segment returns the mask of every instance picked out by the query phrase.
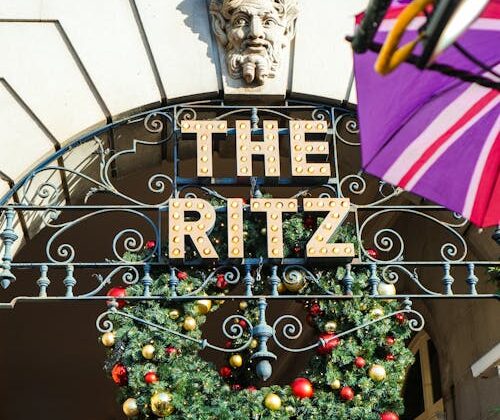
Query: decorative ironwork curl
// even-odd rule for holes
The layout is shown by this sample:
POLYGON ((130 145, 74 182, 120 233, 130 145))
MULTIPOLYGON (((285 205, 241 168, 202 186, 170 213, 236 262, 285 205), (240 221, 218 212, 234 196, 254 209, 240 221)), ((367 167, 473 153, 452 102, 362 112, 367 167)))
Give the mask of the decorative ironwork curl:
POLYGON ((198 294, 202 291, 209 285, 215 283, 217 275, 223 274, 225 281, 229 284, 234 285, 238 283, 241 277, 241 273, 237 267, 228 265, 226 266, 220 266, 210 273, 210 275, 206 277, 201 285, 195 290, 185 295, 186 296, 194 296, 198 294))
POLYGON ((132 266, 119 266, 113 270, 104 278, 99 274, 94 274, 100 284, 92 291, 82 295, 77 296, 83 298, 88 297, 95 296, 105 287, 111 283, 113 278, 118 272, 122 270, 127 270, 121 275, 122 282, 128 286, 136 284, 139 280, 140 276, 139 272, 136 267, 132 266))
POLYGON ((360 146, 360 141, 353 142, 346 139, 341 135, 339 128, 345 119, 348 119, 346 123, 343 126, 349 134, 355 135, 359 135, 359 127, 357 119, 354 114, 346 113, 348 114, 343 114, 337 117, 334 122, 334 128, 336 137, 343 143, 350 146, 360 146))
POLYGON ((384 282, 391 284, 396 284, 399 280, 399 274, 394 269, 400 270, 406 274, 419 288, 427 294, 432 295, 440 295, 440 293, 434 292, 423 286, 419 279, 418 274, 416 269, 412 272, 405 267, 397 264, 393 264, 384 267, 381 272, 382 277, 384 282))

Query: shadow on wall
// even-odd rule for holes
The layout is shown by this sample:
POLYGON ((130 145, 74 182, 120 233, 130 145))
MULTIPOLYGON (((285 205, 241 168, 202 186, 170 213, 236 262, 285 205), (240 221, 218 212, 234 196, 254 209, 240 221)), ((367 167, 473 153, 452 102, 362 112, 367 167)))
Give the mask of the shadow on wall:
POLYGON ((208 11, 208 7, 210 0, 184 0, 176 7, 185 17, 184 22, 186 27, 190 28, 192 32, 198 35, 198 39, 207 45, 206 55, 214 65, 218 66, 219 64, 217 59, 216 42, 212 36, 211 27, 211 20, 208 11))

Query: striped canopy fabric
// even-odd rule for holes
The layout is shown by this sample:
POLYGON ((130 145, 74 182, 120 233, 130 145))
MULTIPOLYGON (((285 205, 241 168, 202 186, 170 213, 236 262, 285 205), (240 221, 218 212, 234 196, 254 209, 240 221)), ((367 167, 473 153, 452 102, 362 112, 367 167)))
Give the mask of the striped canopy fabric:
MULTIPOLYGON (((405 62, 388 76, 381 76, 374 71, 375 53, 369 52, 354 56, 357 88, 363 166, 366 171, 384 180, 458 212, 478 226, 484 227, 500 224, 500 91, 464 81, 435 71, 419 69, 405 62)), ((437 62, 500 82, 494 73, 500 74, 500 0, 491 0, 481 16, 456 40, 460 47, 475 57, 482 65, 467 57, 453 45, 437 58, 437 62)), ((393 3, 380 27, 374 42, 381 44, 395 23, 397 17, 405 6, 399 3, 393 3)), ((402 41, 404 43, 416 37, 416 33, 425 21, 425 16, 419 16, 411 23, 402 41)))

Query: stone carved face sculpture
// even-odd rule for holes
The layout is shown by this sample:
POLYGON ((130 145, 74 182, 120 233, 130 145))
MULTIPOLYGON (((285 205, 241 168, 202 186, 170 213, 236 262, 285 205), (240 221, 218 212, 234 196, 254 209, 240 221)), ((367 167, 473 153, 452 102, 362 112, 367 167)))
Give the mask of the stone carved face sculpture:
POLYGON ((255 83, 262 86, 266 78, 273 78, 279 68, 284 50, 295 35, 295 24, 298 13, 297 0, 212 0, 210 8, 213 29, 219 41, 226 51, 226 63, 230 76, 235 79, 244 79, 247 84, 255 83))

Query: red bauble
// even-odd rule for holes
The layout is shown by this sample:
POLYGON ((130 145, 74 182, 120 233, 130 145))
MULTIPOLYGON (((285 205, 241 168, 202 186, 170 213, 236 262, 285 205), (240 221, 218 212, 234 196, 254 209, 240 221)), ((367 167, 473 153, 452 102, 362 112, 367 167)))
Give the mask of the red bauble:
POLYGON ((388 411, 381 414, 380 415, 380 419, 383 420, 399 420, 399 416, 395 413, 390 411, 388 411))
POLYGON ((309 313, 314 316, 317 316, 321 314, 322 312, 320 305, 316 303, 313 303, 309 309, 309 313))
POLYGON ((366 364, 366 362, 364 358, 360 357, 356 357, 354 363, 357 368, 363 368, 366 364))
POLYGON ((300 247, 297 243, 293 248, 293 252, 295 255, 296 256, 300 256, 300 255, 302 252, 302 247, 300 247))
POLYGON ((246 388, 246 389, 251 392, 256 392, 257 390, 257 388, 255 386, 251 385, 246 388))
POLYGON ((226 280, 225 279, 224 274, 218 274, 216 280, 216 287, 220 289, 224 289, 226 288, 228 284, 226 280))
POLYGON ((231 368, 227 366, 224 366, 220 368, 219 373, 221 377, 226 378, 230 377, 232 373, 232 372, 231 368))
MULTIPOLYGON (((107 296, 118 298, 122 298, 126 296, 127 295, 126 290, 125 288, 121 287, 114 287, 116 288, 112 288, 107 292, 107 296)), ((121 299, 119 300, 117 299, 116 301, 118 305, 118 309, 122 308, 126 305, 126 301, 121 299)), ((107 301, 108 306, 112 301, 107 301)))
POLYGON ((144 379, 146 383, 151 384, 155 383, 159 381, 159 379, 156 373, 157 372, 152 371, 145 373, 144 379))
POLYGON ((246 329, 247 327, 247 322, 245 320, 241 319, 238 322, 238 323, 242 328, 246 329))
POLYGON ((165 351, 167 355, 173 355, 177 354, 178 350, 174 347, 172 346, 170 346, 165 348, 165 351))
POLYGON ((240 391, 241 389, 241 385, 237 384, 233 384, 231 388, 232 388, 233 391, 240 391))
POLYGON ((303 223, 304 227, 308 229, 316 229, 317 225, 317 221, 316 217, 312 216, 313 215, 308 215, 304 217, 303 223))
POLYGON ((395 317, 396 321, 400 324, 403 324, 405 322, 405 318, 404 314, 400 313, 396 314, 395 317))
POLYGON ((127 385, 128 381, 128 375, 127 368, 123 365, 120 363, 116 363, 113 367, 111 372, 112 378, 115 383, 120 386, 124 386, 127 385))
POLYGON ((385 360, 388 361, 393 361, 395 360, 395 356, 391 353, 390 353, 386 355, 385 360))
POLYGON ((339 345, 340 341, 333 333, 324 332, 320 334, 319 338, 325 341, 325 343, 320 345, 317 350, 319 354, 323 354, 324 355, 329 354, 339 345))
POLYGON ((146 249, 151 250, 155 248, 156 246, 156 242, 152 240, 146 242, 145 247, 146 249))
POLYGON ((304 398, 310 398, 314 396, 314 391, 312 383, 306 378, 297 378, 292 382, 291 387, 292 393, 297 397, 301 399, 304 398))
POLYGON ((177 278, 182 281, 182 280, 186 280, 188 277, 188 273, 183 271, 179 271, 178 273, 177 271, 177 278))
POLYGON ((378 256, 378 252, 374 249, 367 249, 366 252, 368 255, 369 256, 373 258, 377 258, 378 256))
POLYGON ((231 340, 227 340, 225 343, 225 348, 228 349, 232 347, 233 346, 233 342, 231 340))
POLYGON ((347 386, 344 386, 340 391, 340 396, 343 400, 347 401, 351 401, 354 397, 354 392, 352 388, 347 386))
POLYGON ((385 340, 386 344, 389 346, 390 346, 394 345, 395 341, 395 338, 392 336, 387 336, 385 340))

